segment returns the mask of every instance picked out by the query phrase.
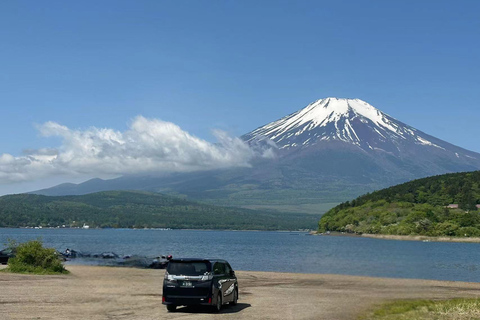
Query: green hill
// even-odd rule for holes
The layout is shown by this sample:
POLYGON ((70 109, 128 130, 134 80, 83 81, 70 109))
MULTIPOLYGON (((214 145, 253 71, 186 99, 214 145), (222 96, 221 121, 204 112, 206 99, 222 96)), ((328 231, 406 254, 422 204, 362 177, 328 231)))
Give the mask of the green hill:
POLYGON ((286 230, 313 229, 318 221, 319 216, 303 214, 291 214, 207 205, 189 201, 179 198, 156 193, 121 191, 109 191, 77 196, 46 196, 30 194, 11 195, 0 197, 0 227, 31 227, 35 226, 50 227, 64 226, 79 227, 85 224, 91 227, 112 228, 178 228, 213 229, 270 230, 286 230))
POLYGON ((416 180, 361 196, 352 201, 343 203, 329 210, 319 221, 319 232, 333 231, 357 233, 404 235, 449 236, 480 236, 480 212, 475 206, 480 203, 480 171, 459 173, 435 176, 416 180), (458 204, 458 209, 450 209, 446 207, 450 204, 458 204))

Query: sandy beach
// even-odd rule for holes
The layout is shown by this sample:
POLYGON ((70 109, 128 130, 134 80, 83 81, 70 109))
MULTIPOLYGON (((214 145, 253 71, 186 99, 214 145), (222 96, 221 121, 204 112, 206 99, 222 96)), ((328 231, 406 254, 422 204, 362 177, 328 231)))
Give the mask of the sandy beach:
POLYGON ((175 313, 168 313, 161 303, 162 285, 164 271, 160 270, 83 266, 68 266, 71 275, 49 276, 21 275, 0 272, 0 311, 1 319, 184 319, 352 319, 356 319, 358 315, 382 302, 398 299, 445 299, 457 297, 480 297, 480 283, 361 277, 353 276, 237 271, 240 288, 240 297, 238 306, 225 306, 219 314, 212 314, 209 309, 180 307, 175 313))

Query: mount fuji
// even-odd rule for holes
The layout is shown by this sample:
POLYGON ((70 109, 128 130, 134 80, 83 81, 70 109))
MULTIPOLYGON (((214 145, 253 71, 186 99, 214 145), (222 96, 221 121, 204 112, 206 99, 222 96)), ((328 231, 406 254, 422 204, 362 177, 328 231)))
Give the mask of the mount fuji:
POLYGON ((327 209, 336 203, 348 200, 361 194, 417 178, 452 172, 480 170, 480 154, 450 144, 405 124, 386 114, 364 101, 356 99, 324 98, 311 103, 303 109, 258 128, 242 136, 243 140, 260 154, 270 153, 271 157, 260 157, 254 160, 250 168, 234 168, 193 173, 173 174, 166 176, 126 176, 110 180, 93 179, 82 184, 65 184, 33 193, 52 195, 78 194, 117 189, 133 189, 186 195, 191 198, 217 204, 279 209, 286 211, 318 212, 327 209))
MULTIPOLYGON (((461 158, 476 167, 480 158, 479 154, 457 147, 431 136, 405 124, 382 112, 364 101, 357 99, 326 98, 313 102, 306 107, 290 115, 259 128, 245 135, 244 139, 254 145, 259 142, 266 141, 274 142, 278 149, 289 150, 297 148, 309 148, 316 145, 320 145, 324 142, 343 142, 355 146, 367 152, 374 151, 386 152, 401 157, 402 153, 413 147, 428 147, 423 150, 432 150, 431 147, 443 150, 446 157, 453 156, 459 159, 461 158)), ((454 161, 462 163, 465 161, 454 161)))

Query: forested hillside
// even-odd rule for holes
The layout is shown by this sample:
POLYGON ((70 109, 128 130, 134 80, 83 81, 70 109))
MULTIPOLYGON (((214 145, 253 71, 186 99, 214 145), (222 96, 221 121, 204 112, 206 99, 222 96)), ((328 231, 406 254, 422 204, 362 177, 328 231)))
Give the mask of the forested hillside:
POLYGON ((35 226, 50 227, 64 226, 71 227, 81 227, 85 224, 91 227, 112 228, 179 228, 214 229, 271 230, 284 230, 313 229, 319 216, 303 214, 282 214, 270 212, 206 205, 156 193, 121 191, 109 191, 77 196, 59 196, 53 197, 29 194, 12 195, 0 197, 0 227, 31 227, 35 226))
POLYGON ((319 232, 336 231, 358 233, 411 235, 446 236, 480 236, 480 213, 476 206, 480 201, 480 171, 450 174, 425 178, 409 182, 361 196, 351 201, 340 204, 326 213, 319 222, 319 232), (446 208, 451 204, 459 204, 457 209, 446 208))

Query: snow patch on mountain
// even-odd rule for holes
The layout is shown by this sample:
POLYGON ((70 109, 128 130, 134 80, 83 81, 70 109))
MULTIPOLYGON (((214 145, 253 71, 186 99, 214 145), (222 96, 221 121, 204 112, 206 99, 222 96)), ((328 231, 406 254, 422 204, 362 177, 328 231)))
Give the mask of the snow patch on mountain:
MULTIPOLYGON (((335 123, 338 129, 338 122, 343 118, 347 117, 353 119, 358 116, 368 119, 377 125, 388 129, 396 133, 398 127, 387 118, 385 114, 364 101, 357 99, 349 99, 327 98, 313 102, 303 109, 293 114, 271 123, 254 131, 269 136, 272 140, 291 130, 299 127, 303 128, 294 134, 299 135, 308 130, 311 130, 317 127, 324 127, 331 123, 335 123), (353 117, 349 114, 353 111, 353 117)), ((349 122, 346 123, 352 131, 353 129, 349 122)))

